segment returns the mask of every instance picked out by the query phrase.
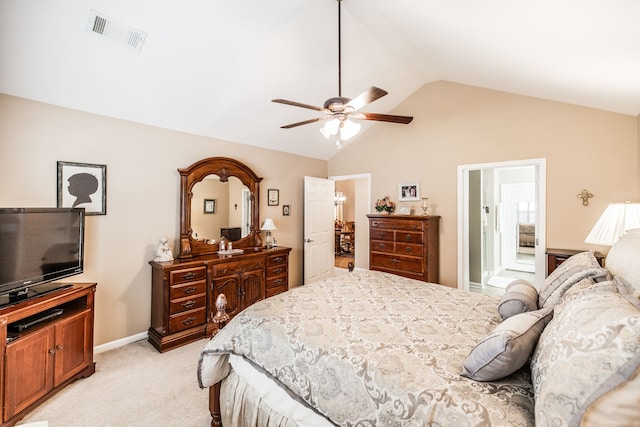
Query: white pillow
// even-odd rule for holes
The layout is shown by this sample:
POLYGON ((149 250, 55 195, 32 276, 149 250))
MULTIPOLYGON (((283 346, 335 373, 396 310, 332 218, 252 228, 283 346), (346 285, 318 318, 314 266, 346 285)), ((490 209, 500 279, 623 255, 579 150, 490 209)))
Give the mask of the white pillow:
POLYGON ((553 318, 553 308, 549 308, 517 314, 504 321, 492 332, 478 342, 471 351, 464 363, 461 375, 479 381, 494 381, 505 377, 516 371, 526 364, 536 345, 539 337, 547 324, 553 318))

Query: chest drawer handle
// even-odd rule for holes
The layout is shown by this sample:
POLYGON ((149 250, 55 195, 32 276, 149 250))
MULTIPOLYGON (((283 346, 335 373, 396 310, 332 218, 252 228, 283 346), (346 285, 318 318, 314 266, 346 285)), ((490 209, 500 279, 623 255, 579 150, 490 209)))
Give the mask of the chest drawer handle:
POLYGON ((283 257, 279 256, 274 258, 273 257, 273 261, 277 263, 279 263, 283 261, 284 259, 283 257))
POLYGON ((194 301, 190 300, 180 305, 184 308, 188 309, 193 307, 196 303, 194 301))
POLYGON ((195 320, 197 320, 193 317, 188 317, 182 321, 183 324, 188 325, 194 323, 195 320))
POLYGON ((274 274, 278 274, 284 271, 284 269, 282 268, 277 268, 273 270, 274 274))
POLYGON ((275 281, 272 283, 277 284, 283 283, 281 282, 284 280, 280 279, 276 279, 278 280, 273 280, 275 281))
POLYGON ((412 235, 408 234, 405 236, 405 240, 407 241, 411 241, 412 239, 412 235))
POLYGON ((382 232, 381 234, 380 232, 380 237, 384 239, 386 237, 386 233, 382 232))
POLYGON ((196 277, 196 274, 193 272, 188 272, 182 276, 184 280, 185 279, 188 280, 192 279, 196 277))
POLYGON ((392 259, 392 263, 397 264, 401 262, 397 259, 392 259))
POLYGON ((379 246, 380 249, 384 249, 385 245, 386 244, 380 243, 379 246))
POLYGON ((196 291, 196 288, 194 287, 189 287, 184 289, 181 291, 185 294, 190 294, 196 291))
POLYGON ((410 253, 412 250, 412 248, 410 247, 406 247, 405 250, 405 252, 410 253))

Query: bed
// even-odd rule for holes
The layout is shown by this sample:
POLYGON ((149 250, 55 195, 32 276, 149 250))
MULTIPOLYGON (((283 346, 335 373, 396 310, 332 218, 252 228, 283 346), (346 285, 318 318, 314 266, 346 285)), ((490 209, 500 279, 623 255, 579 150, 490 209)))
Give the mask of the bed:
POLYGON ((518 282, 501 299, 373 271, 357 271, 300 287, 252 305, 234 318, 211 339, 201 353, 197 371, 200 387, 209 387, 212 425, 239 426, 362 426, 569 425, 576 419, 584 425, 597 425, 605 419, 610 426, 638 421, 640 404, 640 268, 633 266, 640 253, 640 233, 616 251, 615 274, 601 267, 591 252, 580 253, 566 261, 539 286, 518 282), (616 309, 593 311, 604 304, 616 309))

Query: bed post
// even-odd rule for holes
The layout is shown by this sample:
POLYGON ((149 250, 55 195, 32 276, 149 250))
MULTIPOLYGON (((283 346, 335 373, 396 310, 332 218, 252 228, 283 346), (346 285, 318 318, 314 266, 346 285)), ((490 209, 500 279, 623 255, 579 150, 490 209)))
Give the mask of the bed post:
MULTIPOLYGON (((222 427, 220 404, 220 382, 219 382, 209 387, 209 408, 211 416, 212 416, 211 427, 222 427)), ((229 319, 229 316, 226 312, 227 299, 224 294, 220 293, 218 296, 215 303, 216 309, 216 313, 212 317, 212 321, 217 327, 216 333, 223 327, 229 319)))

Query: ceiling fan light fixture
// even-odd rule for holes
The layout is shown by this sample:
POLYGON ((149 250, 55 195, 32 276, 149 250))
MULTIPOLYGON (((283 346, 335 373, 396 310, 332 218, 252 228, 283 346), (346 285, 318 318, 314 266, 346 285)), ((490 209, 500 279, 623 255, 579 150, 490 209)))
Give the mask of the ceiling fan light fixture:
POLYGON ((333 118, 325 123, 324 126, 319 129, 322 134, 326 139, 330 139, 330 138, 338 133, 340 128, 340 120, 337 118, 333 118))
POLYGON ((344 141, 348 140, 352 138, 357 135, 360 130, 361 126, 360 124, 347 119, 342 122, 340 126, 340 139, 344 141))

